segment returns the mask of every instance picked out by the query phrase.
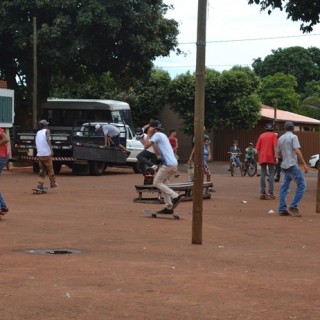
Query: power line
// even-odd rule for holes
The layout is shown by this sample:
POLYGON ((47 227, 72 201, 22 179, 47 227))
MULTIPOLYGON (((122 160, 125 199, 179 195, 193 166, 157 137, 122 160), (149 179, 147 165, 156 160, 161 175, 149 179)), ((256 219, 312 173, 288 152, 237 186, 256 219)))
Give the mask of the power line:
MULTIPOLYGON (((208 44, 211 43, 221 43, 236 42, 255 41, 269 40, 280 39, 285 39, 302 37, 319 36, 320 36, 320 34, 307 34, 309 35, 304 35, 286 36, 271 37, 255 38, 248 38, 240 39, 222 40, 213 40, 205 42, 208 44)), ((187 45, 194 44, 197 42, 182 42, 184 43, 179 43, 179 45, 187 45)))

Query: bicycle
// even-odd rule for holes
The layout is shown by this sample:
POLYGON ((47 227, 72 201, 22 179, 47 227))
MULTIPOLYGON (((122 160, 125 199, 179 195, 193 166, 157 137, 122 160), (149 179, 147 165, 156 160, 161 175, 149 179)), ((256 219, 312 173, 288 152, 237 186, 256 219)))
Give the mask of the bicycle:
POLYGON ((257 164, 253 157, 247 158, 247 161, 245 163, 245 167, 243 171, 243 175, 245 176, 248 172, 248 176, 253 177, 257 172, 257 164))
POLYGON ((243 174, 241 161, 240 160, 240 165, 238 166, 236 161, 234 160, 242 153, 234 152, 227 152, 231 154, 230 163, 230 170, 231 176, 234 176, 237 172, 236 168, 238 167, 240 171, 240 175, 242 176, 243 174))

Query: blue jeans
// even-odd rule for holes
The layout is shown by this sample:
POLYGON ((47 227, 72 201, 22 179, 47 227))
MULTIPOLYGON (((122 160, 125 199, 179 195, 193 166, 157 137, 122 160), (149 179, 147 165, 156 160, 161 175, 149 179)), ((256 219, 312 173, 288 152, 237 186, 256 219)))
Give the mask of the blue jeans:
MULTIPOLYGON (((4 167, 7 163, 8 161, 8 157, 1 157, 0 160, 0 175, 4 167)), ((0 191, 0 210, 7 207, 4 199, 0 191)))
POLYGON ((267 172, 267 168, 268 166, 269 176, 269 190, 268 190, 270 194, 273 194, 274 188, 274 180, 275 168, 274 164, 270 164, 264 163, 262 164, 261 165, 260 187, 260 192, 261 194, 265 194, 266 192, 266 185, 265 181, 267 172))
POLYGON ((289 189, 291 181, 295 182, 297 186, 294 197, 293 198, 291 203, 290 208, 297 208, 300 201, 306 189, 306 184, 304 176, 298 166, 293 166, 287 169, 282 169, 283 176, 284 176, 280 191, 280 201, 279 212, 284 212, 287 208, 286 201, 287 193, 289 189))

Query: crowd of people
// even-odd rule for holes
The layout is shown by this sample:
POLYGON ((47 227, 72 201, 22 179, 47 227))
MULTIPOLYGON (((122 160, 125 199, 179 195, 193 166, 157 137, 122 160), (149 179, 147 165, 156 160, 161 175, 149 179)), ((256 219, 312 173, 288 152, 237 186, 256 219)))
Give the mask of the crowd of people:
MULTIPOLYGON (((244 170, 248 161, 257 155, 259 164, 261 168, 260 181, 260 200, 274 200, 276 197, 274 193, 274 182, 280 180, 280 171, 282 172, 283 178, 279 196, 279 208, 278 212, 280 216, 290 215, 297 217, 301 216, 298 206, 306 189, 306 182, 303 174, 298 165, 298 160, 302 165, 305 173, 308 172, 308 167, 301 152, 298 137, 294 133, 294 124, 289 121, 284 124, 285 133, 279 138, 271 123, 266 124, 264 133, 260 135, 255 145, 251 142, 245 150, 244 163, 243 169, 240 157, 241 151, 237 140, 233 140, 233 145, 229 150, 230 156, 233 162, 244 170), (297 185, 295 193, 289 205, 287 205, 287 194, 292 180, 297 185)), ((165 207, 157 213, 173 214, 175 208, 183 197, 171 189, 168 185, 172 177, 179 177, 178 164, 178 141, 176 129, 171 129, 169 137, 165 134, 161 122, 152 117, 147 125, 136 130, 136 136, 144 146, 144 150, 137 156, 140 172, 145 176, 148 169, 152 169, 154 173, 153 185, 161 191, 165 202, 165 207)), ((36 145, 40 168, 37 189, 44 190, 44 180, 47 174, 52 188, 58 187, 54 173, 52 160, 53 152, 50 140, 50 131, 48 127, 49 123, 45 119, 39 122, 40 127, 36 135, 36 145)), ((101 125, 97 124, 95 129, 103 131, 105 138, 105 146, 115 145, 121 148, 125 153, 130 154, 125 147, 120 145, 119 129, 108 125, 101 125)), ((3 129, 0 129, 0 174, 8 162, 9 153, 7 144, 9 140, 3 129)), ((204 165, 204 176, 208 182, 212 182, 208 162, 212 160, 210 148, 210 139, 205 132, 203 153, 204 165)), ((0 215, 6 214, 9 210, 3 196, 0 191, 0 215)), ((190 169, 192 166, 195 148, 193 147, 188 162, 190 169)), ((190 183, 194 179, 189 176, 190 183)), ((210 191, 214 191, 211 187, 210 191)))

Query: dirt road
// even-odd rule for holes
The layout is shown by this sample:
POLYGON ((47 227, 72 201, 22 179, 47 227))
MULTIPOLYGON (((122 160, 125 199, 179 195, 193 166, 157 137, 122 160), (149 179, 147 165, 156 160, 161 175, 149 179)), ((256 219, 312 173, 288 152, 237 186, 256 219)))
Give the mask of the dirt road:
MULTIPOLYGON (((166 218, 153 219, 143 213, 143 209, 159 209, 161 205, 134 203, 133 199, 136 195, 134 185, 142 182, 141 176, 133 174, 131 169, 110 169, 103 177, 72 176, 68 169, 57 177, 59 188, 50 190, 46 195, 33 195, 31 189, 38 179, 29 168, 15 168, 4 172, 0 178, 0 188, 8 203, 11 212, 0 221, 0 286, 1 320, 41 320, 170 319, 222 319, 267 319, 278 320, 291 319, 320 320, 320 244, 319 240, 320 214, 315 213, 317 174, 313 172, 307 174, 308 189, 300 206, 303 218, 280 217, 276 214, 267 214, 270 209, 277 211, 278 201, 259 200, 259 177, 229 177, 225 165, 221 164, 213 176, 215 191, 211 200, 204 200, 203 225, 203 245, 191 245, 192 202, 182 202, 177 209, 181 214, 181 220, 166 218), (50 250, 59 254, 32 254, 31 250, 50 250), (67 250, 80 250, 72 254, 62 254, 67 250)), ((187 175, 184 171, 176 181, 186 181, 187 175)), ((278 196, 279 184, 275 184, 278 196)))

